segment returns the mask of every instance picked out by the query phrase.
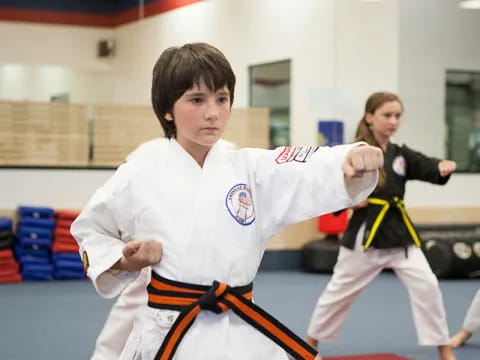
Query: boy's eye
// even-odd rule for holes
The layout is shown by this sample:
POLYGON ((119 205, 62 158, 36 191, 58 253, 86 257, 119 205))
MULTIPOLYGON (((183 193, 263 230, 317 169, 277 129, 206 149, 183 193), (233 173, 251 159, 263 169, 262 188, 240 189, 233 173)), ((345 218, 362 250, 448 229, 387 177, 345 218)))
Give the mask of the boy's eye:
POLYGON ((202 99, 199 97, 193 97, 195 98, 191 98, 191 102, 195 104, 197 104, 201 103, 202 99))
POLYGON ((217 101, 221 104, 227 103, 229 100, 230 99, 226 96, 221 96, 223 97, 219 97, 217 101))

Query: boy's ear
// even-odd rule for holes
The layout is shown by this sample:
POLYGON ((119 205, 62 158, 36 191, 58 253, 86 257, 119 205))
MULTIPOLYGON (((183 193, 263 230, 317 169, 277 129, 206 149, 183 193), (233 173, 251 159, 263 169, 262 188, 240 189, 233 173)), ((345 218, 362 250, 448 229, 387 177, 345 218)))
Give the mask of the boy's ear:
POLYGON ((173 121, 173 117, 170 113, 166 113, 164 117, 167 121, 173 121))

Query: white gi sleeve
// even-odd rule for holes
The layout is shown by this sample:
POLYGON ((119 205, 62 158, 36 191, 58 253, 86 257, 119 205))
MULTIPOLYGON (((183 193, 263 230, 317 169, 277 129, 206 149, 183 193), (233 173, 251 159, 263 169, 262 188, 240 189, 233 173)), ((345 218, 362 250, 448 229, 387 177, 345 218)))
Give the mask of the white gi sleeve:
POLYGON ((378 172, 367 173, 347 189, 341 167, 348 152, 354 147, 364 143, 353 144, 330 147, 283 147, 270 151, 263 151, 257 154, 254 177, 255 177, 254 201, 255 211, 262 220, 261 226, 266 237, 270 237, 290 225, 324 214, 350 207, 364 200, 374 189, 378 180, 378 172))
POLYGON ((128 181, 118 181, 118 171, 107 183, 97 190, 91 199, 71 226, 71 233, 79 244, 81 256, 88 276, 92 281, 96 289, 103 297, 110 298, 116 296, 132 281, 138 277, 139 271, 134 272, 114 270, 109 270, 122 256, 122 250, 128 238, 124 234, 131 234, 132 221, 133 217, 130 213, 134 207, 133 198, 129 192, 128 181))

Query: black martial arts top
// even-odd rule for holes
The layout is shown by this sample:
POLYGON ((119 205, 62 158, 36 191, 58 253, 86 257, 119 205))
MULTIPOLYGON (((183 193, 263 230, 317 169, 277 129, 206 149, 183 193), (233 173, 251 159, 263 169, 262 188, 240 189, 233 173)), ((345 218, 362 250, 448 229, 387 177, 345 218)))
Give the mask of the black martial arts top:
POLYGON ((363 243, 365 248, 372 246, 376 248, 382 248, 407 247, 413 243, 420 247, 418 235, 403 206, 403 199, 407 180, 421 180, 442 185, 448 181, 449 176, 442 177, 438 170, 438 164, 440 160, 428 157, 405 146, 389 143, 384 156, 384 167, 386 175, 386 181, 383 187, 375 190, 368 199, 368 205, 363 208, 359 208, 354 211, 342 240, 342 245, 353 250, 355 243, 356 235, 364 221, 366 225, 363 243))

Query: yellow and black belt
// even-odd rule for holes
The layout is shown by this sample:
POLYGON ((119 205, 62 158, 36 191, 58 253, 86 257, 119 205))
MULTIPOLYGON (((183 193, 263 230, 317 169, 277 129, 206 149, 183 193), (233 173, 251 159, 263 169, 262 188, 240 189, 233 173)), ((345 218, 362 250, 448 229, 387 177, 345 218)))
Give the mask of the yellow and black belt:
POLYGON ((214 281, 212 286, 205 286, 186 283, 170 280, 162 277, 152 271, 152 279, 147 288, 148 292, 148 304, 151 308, 177 310, 181 312, 170 329, 154 359, 159 360, 168 360, 172 359, 179 344, 201 310, 208 310, 218 314, 231 310, 240 317, 276 343, 297 360, 313 360, 317 353, 314 349, 277 320, 251 301, 252 297, 253 283, 240 287, 231 287, 223 283, 214 281))
POLYGON ((404 205, 404 201, 396 196, 390 201, 384 199, 376 198, 368 198, 367 200, 369 204, 382 206, 380 211, 372 225, 364 246, 365 250, 371 245, 378 230, 387 213, 392 206, 395 206, 400 212, 404 223, 406 227, 408 232, 411 236, 414 243, 417 247, 421 247, 421 243, 417 233, 411 221, 406 212, 404 205))

